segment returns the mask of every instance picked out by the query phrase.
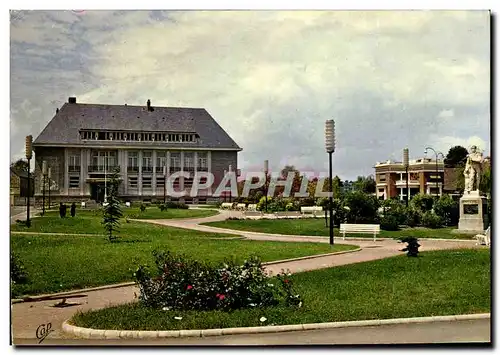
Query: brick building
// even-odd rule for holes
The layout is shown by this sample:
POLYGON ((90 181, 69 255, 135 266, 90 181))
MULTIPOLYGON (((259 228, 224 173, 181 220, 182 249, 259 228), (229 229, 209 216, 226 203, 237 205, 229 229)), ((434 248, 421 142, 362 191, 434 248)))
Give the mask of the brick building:
MULTIPOLYGON (((51 169, 51 191, 54 201, 84 201, 88 200, 103 201, 106 180, 109 173, 117 166, 120 171, 119 195, 122 200, 163 201, 165 181, 164 171, 167 178, 173 173, 181 171, 189 173, 189 178, 180 177, 174 181, 174 190, 190 192, 195 172, 199 171, 210 172, 216 177, 212 188, 200 191, 193 202, 203 202, 209 199, 222 178, 225 170, 232 166, 233 171, 237 171, 237 153, 242 150, 204 108, 153 107, 148 99, 146 106, 87 104, 77 103, 75 97, 70 97, 68 102, 63 105, 33 143, 33 148, 35 155, 35 197, 39 198, 42 194, 41 183, 42 179, 41 168, 44 160, 51 169)), ((190 196, 179 198, 187 203, 192 202, 190 196)))
MULTIPOLYGON (((443 162, 438 160, 436 173, 436 160, 425 158, 414 159, 409 161, 408 173, 409 177, 408 182, 408 186, 410 194, 410 198, 418 193, 436 195, 442 196, 443 191, 443 184, 444 166, 443 162)), ((402 200, 406 199, 407 192, 406 185, 406 170, 402 162, 396 162, 388 160, 388 161, 375 164, 376 188, 377 188, 376 195, 380 199, 398 198, 402 200)))

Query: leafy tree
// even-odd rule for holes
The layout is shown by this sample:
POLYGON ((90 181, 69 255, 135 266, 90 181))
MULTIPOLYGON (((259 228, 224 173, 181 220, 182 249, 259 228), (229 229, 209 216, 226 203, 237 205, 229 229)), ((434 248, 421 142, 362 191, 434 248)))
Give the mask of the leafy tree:
POLYGON ((356 191, 361 191, 365 193, 375 193, 376 191, 376 183, 372 175, 368 176, 369 177, 358 176, 357 180, 353 183, 353 186, 356 191))
POLYGON ((434 197, 429 195, 419 193, 412 198, 409 203, 410 207, 415 209, 421 213, 424 213, 432 210, 434 203, 434 197))
POLYGON ((488 165, 484 164, 483 169, 481 176, 480 189, 480 191, 487 194, 491 194, 491 182, 492 184, 491 177, 491 167, 488 163, 488 165))
POLYGON ((372 223, 376 221, 379 204, 378 199, 374 196, 370 194, 365 193, 361 191, 355 191, 349 193, 345 195, 344 200, 344 207, 348 208, 347 217, 348 223, 372 223))
POLYGON ((29 170, 29 168, 27 160, 20 159, 15 162, 11 163, 10 167, 14 170, 18 172, 28 172, 29 170))
POLYGON ((447 226, 453 226, 458 224, 459 214, 459 207, 457 202, 452 199, 451 195, 443 194, 434 204, 434 208, 435 214, 441 218, 447 226))
POLYGON ((110 174, 110 180, 107 186, 107 204, 104 208, 103 219, 102 225, 103 224, 108 236, 108 240, 111 242, 115 241, 118 237, 112 233, 119 231, 118 230, 120 223, 119 219, 123 216, 118 196, 119 172, 117 168, 110 174))
POLYGON ((451 148, 450 149, 444 160, 444 163, 446 167, 456 167, 465 165, 466 160, 468 153, 467 149, 462 146, 455 146, 451 148))
POLYGON ((332 185, 333 197, 335 198, 339 198, 341 195, 342 190, 341 189, 343 184, 341 180, 338 176, 335 176, 333 179, 332 185))

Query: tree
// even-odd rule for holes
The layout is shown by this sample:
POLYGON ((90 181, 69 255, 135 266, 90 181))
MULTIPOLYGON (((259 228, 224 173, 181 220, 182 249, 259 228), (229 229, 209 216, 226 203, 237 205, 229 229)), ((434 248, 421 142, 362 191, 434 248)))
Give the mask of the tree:
POLYGON ((29 169, 27 160, 20 159, 13 163, 11 163, 10 167, 17 172, 28 172, 29 169))
POLYGON ((118 196, 119 174, 117 167, 110 175, 110 180, 107 185, 107 204, 104 208, 103 219, 102 225, 103 224, 108 236, 108 240, 111 242, 115 241, 118 237, 112 233, 117 232, 120 224, 120 219, 123 215, 121 210, 120 203, 118 196))
POLYGON ((446 167, 457 167, 465 165, 466 160, 468 153, 467 149, 462 146, 455 146, 451 148, 450 149, 444 160, 444 163, 446 167))
POLYGON ((480 187, 480 191, 488 195, 491 194, 491 167, 488 163, 488 165, 484 164, 483 166, 483 170, 481 176, 480 187))
POLYGON ((347 193, 344 199, 344 206, 347 207, 347 218, 350 223, 372 223, 376 222, 379 203, 378 199, 374 196, 370 194, 365 193, 361 191, 355 191, 353 192, 347 193))
POLYGON ((335 176, 333 179, 332 185, 333 197, 335 198, 339 198, 341 194, 341 189, 343 184, 341 180, 338 176, 335 176))
POLYGON ((376 183, 372 175, 368 176, 369 177, 358 176, 357 180, 353 183, 354 190, 359 191, 366 193, 375 193, 376 191, 376 183))

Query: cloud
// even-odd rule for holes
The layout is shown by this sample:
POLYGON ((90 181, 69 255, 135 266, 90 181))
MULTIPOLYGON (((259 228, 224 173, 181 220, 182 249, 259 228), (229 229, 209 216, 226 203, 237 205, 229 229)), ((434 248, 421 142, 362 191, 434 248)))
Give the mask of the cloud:
MULTIPOLYGON (((31 132, 35 137, 53 115, 54 102, 61 104, 71 95, 77 96, 79 102, 144 104, 148 98, 155 105, 205 107, 244 150, 239 155, 240 168, 261 166, 264 159, 268 159, 275 170, 288 163, 303 169, 327 169, 327 157, 324 147, 324 121, 334 118, 337 125, 338 146, 334 160, 334 170, 344 179, 372 173, 375 162, 397 156, 405 146, 416 152, 431 144, 445 144, 447 137, 478 137, 487 143, 490 133, 489 104, 489 13, 485 11, 281 11, 183 11, 158 12, 136 11, 88 11, 80 15, 60 11, 48 12, 30 12, 11 26, 12 108, 27 98, 42 109, 31 132)), ((12 140, 13 152, 19 145, 15 138, 27 134, 26 124, 16 123, 18 128, 12 140)), ((29 113, 11 116, 11 121, 28 122, 29 113)))

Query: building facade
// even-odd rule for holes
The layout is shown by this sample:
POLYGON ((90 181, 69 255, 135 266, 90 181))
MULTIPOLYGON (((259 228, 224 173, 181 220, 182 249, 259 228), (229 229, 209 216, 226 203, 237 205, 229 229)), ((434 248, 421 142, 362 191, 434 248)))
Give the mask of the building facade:
MULTIPOLYGON (((444 166, 443 162, 438 160, 437 165, 435 160, 427 158, 421 158, 409 161, 408 172, 408 187, 410 199, 417 193, 442 196, 443 191, 443 186, 444 166)), ((407 177, 406 170, 402 162, 395 162, 388 160, 388 161, 375 164, 376 187, 377 189, 376 194, 379 199, 384 199, 397 198, 401 200, 405 200, 408 193, 406 186, 406 181, 407 177)))
POLYGON ((149 201, 178 199, 187 203, 209 201, 224 173, 230 167, 237 172, 237 153, 242 150, 205 109, 191 108, 153 107, 149 99, 146 106, 81 104, 76 103, 76 98, 70 97, 32 144, 35 156, 35 198, 42 196, 42 161, 46 162, 51 171, 51 194, 55 201, 90 200, 103 201, 108 177, 115 168, 119 168, 120 182, 118 191, 121 199, 131 201, 136 200, 149 201), (196 171, 213 173, 215 180, 211 188, 200 190, 194 198, 189 197, 196 171), (178 198, 168 197, 165 182, 173 173, 184 172, 187 176, 175 179, 172 186, 176 192, 184 192, 186 196, 178 198))

